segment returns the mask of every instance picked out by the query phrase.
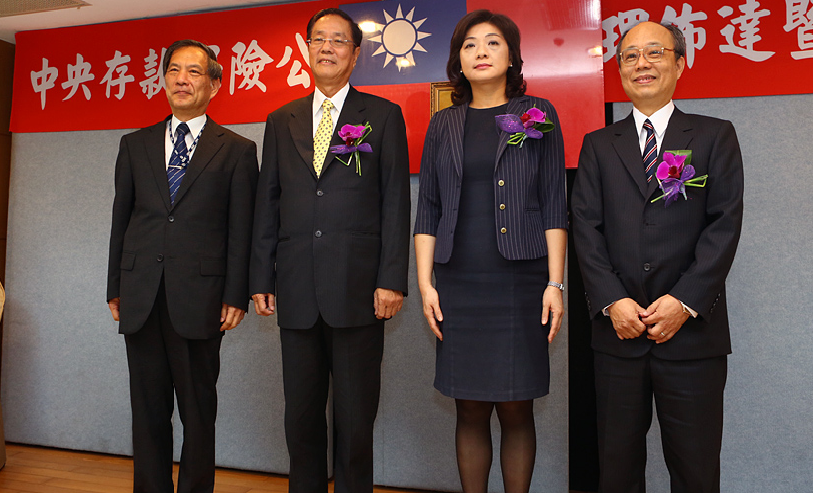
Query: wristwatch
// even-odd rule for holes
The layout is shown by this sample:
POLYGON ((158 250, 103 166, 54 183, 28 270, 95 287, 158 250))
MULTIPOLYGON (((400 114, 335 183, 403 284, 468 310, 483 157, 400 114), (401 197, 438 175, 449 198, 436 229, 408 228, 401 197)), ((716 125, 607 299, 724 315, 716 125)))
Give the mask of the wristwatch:
POLYGON ((563 292, 564 292, 564 288, 565 289, 563 284, 552 281, 548 281, 547 284, 547 286, 552 286, 557 288, 563 292))

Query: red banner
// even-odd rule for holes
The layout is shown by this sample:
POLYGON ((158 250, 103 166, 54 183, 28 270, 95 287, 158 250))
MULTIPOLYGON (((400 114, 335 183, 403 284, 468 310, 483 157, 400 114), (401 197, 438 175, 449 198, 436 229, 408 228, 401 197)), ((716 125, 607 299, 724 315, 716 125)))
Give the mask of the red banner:
POLYGON ((153 124, 169 112, 164 87, 161 63, 164 49, 181 36, 203 41, 214 48, 223 67, 223 84, 219 93, 212 101, 208 111, 220 123, 240 123, 264 121, 267 114, 288 101, 306 95, 314 89, 308 65, 306 25, 311 16, 321 8, 333 6, 333 2, 319 1, 203 14, 160 18, 20 33, 16 34, 15 73, 11 128, 12 132, 91 130, 114 128, 137 128, 153 124))
MULTIPOLYGON (((263 122, 268 114, 288 102, 313 92, 313 79, 308 65, 306 24, 311 16, 321 8, 362 1, 344 0, 335 2, 319 1, 48 30, 17 33, 11 130, 15 132, 51 132, 145 127, 169 114, 163 83, 161 60, 166 46, 181 37, 196 39, 213 46, 224 69, 222 87, 206 111, 220 124, 263 122)), ((529 94, 550 99, 557 108, 565 138, 567 166, 575 168, 583 134, 604 125, 601 62, 593 48, 600 43, 598 0, 580 0, 580 4, 515 0, 496 9, 488 0, 467 0, 466 9, 490 8, 513 18, 522 31, 524 68, 529 94)), ((425 132, 430 118, 430 82, 359 86, 364 91, 380 95, 400 105, 406 118, 412 173, 418 173, 425 132)), ((395 8, 387 7, 393 21, 422 23, 420 29, 438 37, 445 31, 449 37, 453 26, 438 25, 437 17, 408 1, 395 8)), ((449 41, 430 56, 447 58, 449 41)), ((394 63, 379 70, 399 71, 394 63)), ((423 53, 415 55, 418 64, 423 53)), ((383 65, 384 56, 375 59, 383 65)))
POLYGON ((671 22, 682 29, 687 42, 686 69, 677 87, 675 98, 733 97, 808 93, 813 91, 810 78, 813 73, 813 0, 692 0, 685 2, 670 0, 602 0, 603 45, 605 77, 605 98, 607 102, 629 101, 623 91, 614 54, 620 35, 639 21, 671 22))

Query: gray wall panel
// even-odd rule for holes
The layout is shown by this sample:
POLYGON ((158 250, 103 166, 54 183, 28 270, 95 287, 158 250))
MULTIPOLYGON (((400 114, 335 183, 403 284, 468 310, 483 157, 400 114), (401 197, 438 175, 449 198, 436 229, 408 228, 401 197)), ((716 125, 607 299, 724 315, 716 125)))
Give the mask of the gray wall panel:
MULTIPOLYGON (((809 200, 813 126, 809 118, 813 107, 813 95, 794 95, 747 98, 679 100, 675 104, 685 112, 702 114, 730 120, 736 128, 744 158, 745 186, 743 231, 737 255, 727 282, 733 353, 728 359, 729 371, 725 400, 725 416, 721 471, 723 492, 810 491, 813 484, 812 462, 813 424, 803 417, 808 414, 813 383, 807 374, 813 349, 813 335, 806 312, 811 300, 809 287, 813 281, 813 255, 809 252, 813 239, 813 207, 809 200)), ((648 492, 668 492, 668 476, 660 450, 660 438, 655 424, 649 438, 648 492)), ((632 106, 628 104, 616 104, 613 109, 616 119, 625 117, 632 106)))
POLYGON ((113 176, 110 155, 115 156, 119 137, 124 131, 15 135, 13 141, 8 237, 7 273, 8 299, 3 348, 3 398, 7 440, 89 450, 104 448, 114 453, 129 453, 129 406, 126 399, 127 377, 123 343, 104 303, 107 247, 113 176))

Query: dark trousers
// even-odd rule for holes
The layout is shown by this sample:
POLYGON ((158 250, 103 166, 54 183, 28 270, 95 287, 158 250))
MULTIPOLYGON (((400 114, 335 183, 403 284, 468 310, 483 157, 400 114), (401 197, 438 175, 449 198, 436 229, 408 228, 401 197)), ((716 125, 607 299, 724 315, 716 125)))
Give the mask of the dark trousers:
POLYGON ((663 360, 648 354, 639 358, 622 358, 598 352, 594 357, 595 365, 599 443, 600 477, 599 492, 604 493, 645 493, 646 439, 646 435, 651 425, 653 395, 660 425, 664 458, 669 472, 672 493, 720 493, 720 457, 723 423, 723 394, 727 373, 727 356, 704 359, 677 361, 663 360))
POLYGON ((330 374, 333 378, 333 399, 335 493, 371 493, 373 488, 373 428, 379 404, 381 366, 384 339, 383 320, 368 326, 345 328, 331 328, 320 317, 315 326, 306 330, 281 329, 281 338, 285 408, 285 431, 290 460, 289 493, 327 493, 327 432, 326 409, 330 374))
POLYGON ((141 330, 125 337, 128 359, 133 426, 134 493, 170 493, 174 492, 172 476, 173 442, 172 417, 176 393, 184 435, 178 479, 178 493, 212 493, 214 486, 215 423, 217 406, 216 385, 220 368, 219 351, 222 337, 204 340, 186 340, 175 332, 170 321, 163 279, 153 309, 141 330))

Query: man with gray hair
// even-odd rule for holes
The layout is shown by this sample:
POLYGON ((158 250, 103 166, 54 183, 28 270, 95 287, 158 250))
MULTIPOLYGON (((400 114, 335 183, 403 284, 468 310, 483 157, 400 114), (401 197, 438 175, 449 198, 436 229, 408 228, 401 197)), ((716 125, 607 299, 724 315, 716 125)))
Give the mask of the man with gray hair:
POLYGON ((732 123, 704 116, 683 114, 671 100, 685 65, 685 42, 680 28, 645 21, 628 30, 619 43, 617 55, 622 84, 634 107, 629 117, 584 137, 572 199, 574 235, 591 317, 597 399, 601 493, 645 493, 646 436, 652 420, 653 396, 661 429, 664 457, 670 474, 672 493, 719 493, 724 389, 731 346, 724 283, 733 261, 741 230, 743 185, 742 156, 732 123))
POLYGON ((223 333, 240 324, 248 304, 248 271, 254 201, 258 172, 256 144, 216 124, 204 112, 221 85, 222 71, 211 48, 197 41, 184 40, 173 43, 167 50, 163 65, 168 101, 173 114, 157 124, 122 137, 117 161, 109 260, 107 299, 111 312, 125 338, 129 368, 133 429, 134 492, 173 493, 172 467, 173 449, 172 416, 176 394, 184 435, 178 479, 178 493, 211 493, 214 487, 215 423, 217 404, 216 387, 220 366, 219 351, 223 333))

